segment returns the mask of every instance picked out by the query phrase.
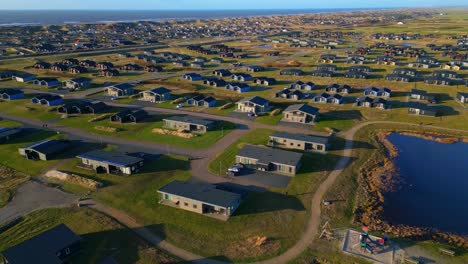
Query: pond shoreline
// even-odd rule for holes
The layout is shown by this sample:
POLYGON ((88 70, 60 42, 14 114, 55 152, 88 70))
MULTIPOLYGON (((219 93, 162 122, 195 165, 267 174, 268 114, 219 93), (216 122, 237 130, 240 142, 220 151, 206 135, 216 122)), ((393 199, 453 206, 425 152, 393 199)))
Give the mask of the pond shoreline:
POLYGON ((433 141, 444 144, 453 144, 459 142, 468 142, 468 137, 459 137, 448 135, 405 130, 394 130, 390 131, 379 131, 374 134, 375 140, 379 146, 380 151, 367 160, 360 169, 359 176, 359 183, 363 187, 364 192, 361 197, 363 201, 357 205, 355 220, 358 224, 369 226, 370 229, 400 237, 421 240, 431 239, 468 249, 468 235, 462 235, 451 232, 443 232, 434 228, 391 223, 383 216, 385 197, 385 193, 397 191, 404 183, 403 178, 399 177, 398 168, 395 162, 395 158, 399 156, 398 148, 387 138, 395 132, 401 135, 415 137, 433 141))

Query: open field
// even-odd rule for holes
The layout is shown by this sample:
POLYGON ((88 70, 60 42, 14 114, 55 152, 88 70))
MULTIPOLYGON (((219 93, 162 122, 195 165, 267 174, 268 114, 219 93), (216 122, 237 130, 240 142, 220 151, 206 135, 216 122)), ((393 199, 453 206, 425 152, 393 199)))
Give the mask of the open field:
POLYGON ((137 237, 132 231, 124 227, 114 220, 102 214, 90 209, 65 208, 67 209, 47 209, 38 211, 26 216, 18 223, 0 233, 0 251, 10 247, 28 239, 57 225, 63 223, 84 239, 82 250, 76 255, 72 257, 70 261, 74 263, 98 263, 106 258, 110 256, 116 261, 120 263, 173 263, 178 260, 168 255, 157 248, 149 246, 146 242, 137 237))

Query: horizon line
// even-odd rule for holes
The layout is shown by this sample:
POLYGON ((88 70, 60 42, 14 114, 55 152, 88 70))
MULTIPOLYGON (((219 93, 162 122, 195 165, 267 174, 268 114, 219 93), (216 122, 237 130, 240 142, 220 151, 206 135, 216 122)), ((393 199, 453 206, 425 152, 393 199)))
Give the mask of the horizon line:
POLYGON ((238 8, 216 9, 152 9, 100 9, 102 8, 94 9, 55 9, 46 8, 28 9, 0 9, 0 11, 248 11, 254 10, 257 11, 263 11, 296 10, 337 10, 366 9, 370 10, 381 9, 406 9, 423 8, 427 9, 444 8, 468 8, 468 4, 466 5, 442 6, 414 6, 390 7, 386 6, 376 7, 348 7, 350 8, 342 7, 330 7, 312 8, 314 7, 306 8, 290 8, 286 9, 282 8, 238 8))

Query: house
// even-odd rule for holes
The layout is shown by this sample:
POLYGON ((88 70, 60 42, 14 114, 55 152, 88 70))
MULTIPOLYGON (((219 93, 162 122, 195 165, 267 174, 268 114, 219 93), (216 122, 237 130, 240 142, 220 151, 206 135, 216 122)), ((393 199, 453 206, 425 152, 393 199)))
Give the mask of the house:
POLYGON ((49 160, 56 156, 64 150, 70 147, 70 142, 63 140, 47 140, 41 141, 18 149, 20 155, 28 159, 35 160, 45 160, 43 161, 49 160))
POLYGON ((195 61, 190 63, 190 67, 195 68, 201 69, 202 68, 205 66, 203 62, 199 62, 195 61))
POLYGON ((155 88, 150 90, 146 90, 139 93, 141 95, 141 99, 139 100, 155 103, 166 101, 171 99, 171 90, 168 89, 164 87, 158 87, 160 88, 155 88))
POLYGON ((243 73, 238 73, 240 74, 235 74, 231 75, 231 79, 235 81, 237 81, 244 82, 253 80, 253 77, 251 75, 243 73))
POLYGON ((299 134, 295 134, 284 132, 276 132, 269 137, 268 145, 272 147, 276 147, 290 149, 295 149, 305 151, 313 151, 325 153, 328 149, 329 145, 329 138, 327 137, 299 134))
POLYGON ((373 108, 382 109, 387 109, 388 105, 387 101, 385 99, 381 98, 373 98, 366 96, 362 97, 360 97, 356 99, 356 106, 361 107, 373 108))
POLYGON ((256 65, 249 65, 244 67, 245 70, 251 72, 258 72, 265 71, 265 67, 256 65))
POLYGON ((33 84, 36 85, 49 87, 58 86, 60 84, 58 80, 59 79, 53 78, 41 78, 33 81, 33 84))
POLYGON ((416 102, 409 102, 408 105, 408 114, 421 116, 425 116, 436 117, 438 114, 437 110, 422 103, 416 102))
POLYGON ((24 93, 20 90, 15 88, 0 88, 0 99, 7 100, 14 100, 21 99, 25 97, 24 93))
POLYGON ((66 103, 61 106, 57 108, 57 110, 59 113, 70 114, 82 114, 86 112, 86 106, 90 104, 89 102, 79 101, 74 102, 66 103))
POLYGON ((36 63, 35 63, 33 67, 36 69, 49 69, 51 66, 51 64, 46 62, 40 61, 36 63))
POLYGON ((331 95, 327 93, 323 93, 318 95, 317 95, 312 98, 312 102, 321 103, 337 104, 341 104, 343 99, 342 95, 336 94, 331 95))
POLYGON ((270 109, 269 102, 268 100, 258 96, 253 97, 245 98, 236 103, 237 107, 237 111, 246 113, 261 114, 266 112, 270 109))
POLYGON ((79 65, 83 67, 90 67, 94 68, 98 65, 97 64, 95 61, 89 60, 84 60, 80 61, 79 65))
POLYGON ((294 89, 306 90, 309 91, 314 89, 315 87, 315 83, 311 82, 307 82, 305 83, 301 81, 296 81, 298 82, 291 83, 289 87, 289 88, 294 89))
POLYGON ((79 65, 79 60, 74 58, 66 58, 68 59, 64 59, 62 62, 63 64, 68 65, 79 65))
POLYGON ((321 70, 317 70, 310 72, 311 77, 312 76, 319 77, 333 77, 337 75, 337 73, 333 71, 321 70))
POLYGON ((456 100, 461 103, 464 104, 468 103, 468 93, 466 93, 458 92, 456 96, 456 100))
POLYGON ((236 193, 218 189, 211 185, 185 182, 179 181, 174 181, 157 190, 161 197, 160 204, 166 205, 196 213, 226 220, 233 214, 240 204, 241 200, 241 195, 236 193))
POLYGON ((429 76, 424 78, 424 83, 428 84, 441 85, 451 85, 455 83, 456 81, 452 79, 448 78, 433 76, 429 76))
POLYGON ((66 260, 71 256, 79 252, 81 248, 82 239, 64 224, 60 224, 25 241, 3 251, 0 255, 0 262, 3 255, 3 262, 11 264, 43 263, 59 264, 66 263, 66 260))
POLYGON ((346 94, 350 93, 351 89, 351 87, 350 86, 345 84, 343 85, 339 85, 335 83, 330 85, 325 89, 327 93, 341 93, 346 94))
POLYGON ((224 79, 211 78, 207 78, 204 80, 204 84, 214 87, 222 87, 227 85, 226 81, 222 80, 224 79))
POLYGON ((410 82, 414 81, 414 78, 408 75, 402 74, 388 74, 385 76, 385 80, 389 81, 402 82, 410 82))
POLYGON ((61 63, 54 63, 50 68, 52 71, 61 72, 67 71, 69 67, 68 65, 61 63))
POLYGON ((196 106, 213 107, 215 106, 217 102, 215 98, 211 96, 206 96, 201 94, 189 99, 188 99, 186 103, 189 105, 196 106))
POLYGON ((409 68, 396 68, 393 70, 393 74, 398 75, 406 75, 411 77, 415 77, 419 76, 419 72, 415 69, 409 68))
POLYGON ((103 70, 109 70, 113 68, 115 66, 110 62, 100 62, 102 63, 98 63, 96 66, 98 69, 103 70))
POLYGON ((52 95, 47 94, 43 95, 39 95, 32 98, 31 101, 32 104, 37 104, 51 106, 55 106, 60 105, 64 103, 64 101, 62 97, 57 95, 52 95))
POLYGON ((371 68, 368 66, 351 66, 350 68, 349 66, 348 72, 359 72, 368 73, 372 72, 372 68, 371 68))
POLYGON ((437 71, 433 71, 431 75, 432 76, 436 77, 445 78, 454 79, 459 78, 458 74, 456 72, 447 70, 439 70, 437 71))
POLYGON ((6 71, 0 71, 0 80, 13 79, 12 76, 13 78, 13 73, 6 71))
POLYGON ((111 122, 124 123, 137 123, 145 119, 148 115, 147 111, 141 110, 127 110, 129 109, 122 111, 110 116, 110 120, 111 122))
POLYGON ((306 104, 299 104, 297 105, 292 105, 287 107, 283 112, 283 117, 282 121, 298 123, 307 124, 313 124, 313 123, 316 119, 319 111, 317 108, 310 106, 306 104))
POLYGON ((117 175, 122 175, 126 176, 131 175, 138 172, 144 165, 144 159, 137 157, 113 151, 94 150, 89 152, 81 154, 77 156, 81 161, 79 167, 82 167, 94 170, 98 173, 105 173, 117 175))
POLYGON ((210 61, 211 63, 220 64, 224 62, 225 61, 221 58, 212 58, 210 61))
POLYGON ((317 65, 316 68, 317 71, 323 71, 334 72, 338 70, 338 67, 336 65, 330 64, 320 64, 322 65, 317 65))
POLYGON ((435 95, 427 93, 427 91, 415 89, 412 89, 409 95, 410 98, 414 100, 422 100, 427 101, 430 103, 436 103, 436 100, 435 95))
POLYGON ((68 68, 68 72, 72 74, 79 74, 86 73, 88 72, 87 68, 80 66, 73 66, 68 68))
POLYGON ((8 128, 0 127, 0 143, 3 142, 10 140, 12 137, 18 134, 22 131, 21 128, 8 128))
POLYGON ((136 64, 126 64, 122 66, 118 69, 125 71, 138 71, 142 69, 142 67, 136 64))
POLYGON ((90 104, 87 104, 85 107, 85 112, 93 114, 98 114, 96 113, 102 112, 107 109, 108 106, 103 102, 94 102, 90 104))
POLYGON ((215 70, 211 73, 214 75, 221 77, 228 77, 232 75, 232 74, 229 70, 221 69, 217 69, 219 70, 215 70))
POLYGON ((279 90, 276 94, 275 92, 275 98, 280 98, 294 100, 302 100, 305 96, 301 91, 297 90, 284 89, 280 91, 279 90))
POLYGON ((226 90, 232 91, 236 92, 241 93, 247 92, 251 90, 251 88, 248 84, 244 83, 228 83, 225 87, 226 90))
POLYGON ((11 76, 12 80, 15 80, 13 81, 24 83, 32 81, 37 78, 36 77, 36 76, 32 74, 24 73, 22 74, 15 74, 11 76))
POLYGON ((349 71, 344 74, 345 78, 360 79, 367 79, 369 77, 368 73, 364 72, 354 71, 355 72, 349 71))
POLYGON ((255 78, 253 81, 255 84, 267 86, 274 85, 276 83, 276 79, 272 78, 264 77, 257 77, 259 78, 255 78))
POLYGON ((182 77, 187 80, 192 81, 198 81, 202 80, 202 76, 200 74, 194 73, 187 73, 182 76, 182 77))
POLYGON ((77 90, 84 89, 88 88, 91 84, 91 79, 82 77, 80 78, 78 78, 67 80, 63 82, 62 83, 62 88, 72 89, 77 90))
POLYGON ((280 75, 295 76, 299 76, 304 74, 304 72, 302 70, 298 69, 284 69, 280 71, 280 75))
POLYGON ((390 97, 391 95, 391 90, 388 88, 383 88, 375 87, 371 86, 373 87, 366 87, 364 90, 364 96, 384 97, 390 97))
POLYGON ((282 174, 289 176, 294 176, 299 170, 301 163, 302 153, 288 151, 260 146, 249 145, 245 145, 239 152, 236 156, 236 162, 243 164, 247 167, 253 169, 270 172, 282 174))
POLYGON ((101 77, 108 77, 119 76, 120 74, 118 70, 112 69, 103 69, 98 72, 98 76, 101 77))
POLYGON ((162 72, 163 70, 163 68, 161 66, 157 65, 148 65, 144 67, 144 71, 149 72, 162 72))
POLYGON ((111 86, 108 87, 107 90, 108 95, 111 96, 116 97, 129 96, 134 94, 134 87, 132 84, 126 83, 120 83, 122 84, 118 84, 111 86))
POLYGON ((214 129, 217 123, 216 121, 212 120, 196 118, 197 117, 179 116, 174 116, 163 119, 165 128, 177 130, 182 130, 191 132, 196 133, 205 133, 210 130, 214 129))

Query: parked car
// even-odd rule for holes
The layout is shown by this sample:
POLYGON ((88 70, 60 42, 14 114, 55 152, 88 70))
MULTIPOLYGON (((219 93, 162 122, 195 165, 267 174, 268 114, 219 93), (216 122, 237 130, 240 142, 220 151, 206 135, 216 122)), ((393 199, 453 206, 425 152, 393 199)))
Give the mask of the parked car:
POLYGON ((182 104, 179 104, 175 107, 178 109, 180 109, 184 107, 182 104))
POLYGON ((230 167, 229 167, 227 172, 225 173, 229 176, 236 176, 240 174, 241 172, 245 167, 244 165, 240 163, 237 163, 230 167))

